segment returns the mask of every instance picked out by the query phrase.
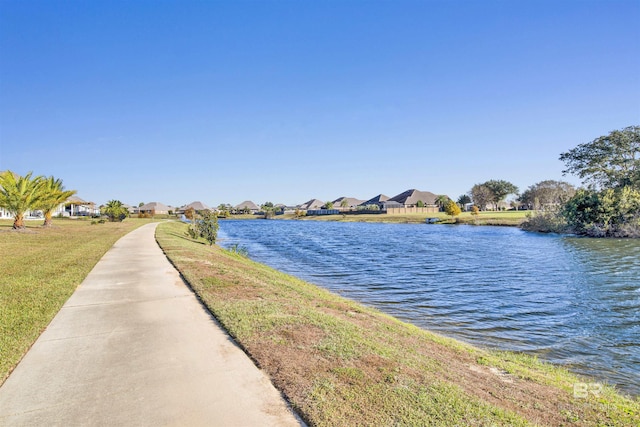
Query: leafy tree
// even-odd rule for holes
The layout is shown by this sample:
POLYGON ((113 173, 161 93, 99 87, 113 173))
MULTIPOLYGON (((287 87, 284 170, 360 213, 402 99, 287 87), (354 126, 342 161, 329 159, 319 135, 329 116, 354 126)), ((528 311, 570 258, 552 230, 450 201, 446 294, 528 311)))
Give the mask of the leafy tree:
POLYGON ((196 221, 197 227, 200 237, 204 237, 211 247, 216 241, 219 227, 217 216, 213 214, 210 211, 206 210, 200 213, 201 218, 196 221))
POLYGON ((487 205, 491 204, 495 200, 495 196, 491 190, 483 184, 475 184, 470 191, 470 195, 475 206, 477 206, 481 210, 485 210, 487 205))
POLYGON ((41 196, 37 206, 37 208, 43 211, 44 219, 43 227, 50 227, 52 224, 52 216, 55 209, 73 195, 77 193, 75 190, 71 190, 65 191, 62 181, 51 176, 42 180, 42 185, 40 188, 41 196))
POLYGON ((566 167, 562 174, 572 173, 580 177, 585 184, 589 184, 594 188, 621 188, 629 186, 640 190, 640 126, 630 126, 620 130, 611 131, 608 135, 599 137, 588 143, 581 144, 574 148, 560 155, 560 160, 564 162, 566 167))
POLYGON ((109 200, 103 209, 103 214, 107 216, 110 222, 123 221, 127 217, 128 211, 126 207, 118 200, 109 200))
POLYGON ((640 191, 629 186, 619 188, 612 188, 600 191, 592 189, 584 189, 578 190, 575 196, 566 203, 562 210, 562 214, 571 228, 577 233, 595 237, 640 237, 640 191))
POLYGON ((265 202, 262 206, 263 210, 265 208, 273 208, 274 206, 275 205, 271 202, 265 202))
POLYGON ((458 197, 457 203, 461 206, 459 207, 464 208, 464 206, 472 202, 471 198, 466 194, 464 194, 458 197))
POLYGON ((193 221, 194 220, 196 216, 196 212, 194 208, 193 207, 189 207, 189 208, 185 210, 184 214, 187 219, 191 221, 193 221))
POLYGON ((461 210, 457 203, 452 200, 448 200, 444 208, 446 213, 451 216, 455 216, 460 215, 461 211, 461 210))
POLYGON ((348 202, 346 198, 345 198, 341 201, 340 206, 341 208, 345 208, 349 207, 348 202))
POLYGON ((497 211, 498 207, 498 204, 504 200, 508 194, 518 194, 518 187, 511 183, 507 181, 503 180, 490 180, 482 184, 490 190, 493 195, 492 201, 497 211))
POLYGON ((326 202, 324 206, 323 205, 323 209, 325 209, 329 210, 333 209, 334 205, 333 202, 326 202))
POLYGON ((556 209, 561 207, 570 199, 575 195, 576 191, 575 187, 568 183, 563 181, 545 180, 531 186, 521 194, 518 200, 530 209, 540 210, 541 209, 556 209))
POLYGON ((27 211, 37 208, 44 194, 40 190, 43 184, 44 177, 40 176, 32 178, 32 171, 22 177, 8 170, 0 173, 0 206, 13 213, 14 217, 13 229, 25 229, 24 218, 27 211))

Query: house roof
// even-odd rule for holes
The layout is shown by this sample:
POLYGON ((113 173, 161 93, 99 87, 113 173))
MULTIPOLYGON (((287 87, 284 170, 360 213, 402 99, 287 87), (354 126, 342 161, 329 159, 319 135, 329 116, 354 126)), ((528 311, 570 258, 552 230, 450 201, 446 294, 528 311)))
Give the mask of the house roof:
POLYGON ((318 199, 312 199, 308 201, 299 206, 301 208, 299 209, 308 210, 312 210, 321 209, 324 204, 325 203, 318 199))
POLYGON ((381 205, 385 207, 383 208, 390 208, 403 207, 404 205, 398 202, 394 201, 387 200, 387 201, 380 202, 381 205))
POLYGON ((86 205, 90 205, 95 203, 92 202, 88 202, 81 198, 75 195, 71 195, 65 202, 65 204, 86 205))
POLYGON ((159 202, 151 202, 139 207, 138 210, 141 211, 152 211, 150 210, 159 211, 168 211, 173 209, 170 207, 159 202))
POLYGON ((389 197, 383 194, 380 194, 368 200, 361 203, 360 202, 360 206, 364 206, 369 205, 378 204, 385 201, 389 200, 389 197))
POLYGON ((393 197, 389 201, 397 202, 403 205, 416 205, 418 201, 422 201, 425 205, 435 205, 435 203, 437 196, 433 193, 426 191, 421 191, 414 189, 410 189, 393 197))
POLYGON ((257 211, 261 209, 253 202, 248 200, 243 202, 238 204, 239 205, 234 206, 234 209, 243 209, 247 208, 250 210, 255 210, 257 211))
POLYGON ((332 202, 335 208, 341 207, 343 200, 347 200, 347 207, 353 207, 359 205, 363 200, 350 197, 344 197, 344 196, 332 201, 332 202))
POLYGON ((211 210, 208 206, 203 203, 199 201, 194 201, 187 205, 182 208, 182 209, 187 210, 191 208, 192 208, 196 211, 207 210, 211 210))

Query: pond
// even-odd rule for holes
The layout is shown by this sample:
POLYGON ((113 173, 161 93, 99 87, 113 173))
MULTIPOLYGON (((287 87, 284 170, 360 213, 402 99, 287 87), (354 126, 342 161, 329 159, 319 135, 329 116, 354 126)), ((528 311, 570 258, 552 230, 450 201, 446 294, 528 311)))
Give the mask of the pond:
POLYGON ((225 247, 237 244, 247 249, 251 258, 412 323, 420 327, 462 340, 481 347, 525 352, 617 386, 623 393, 640 395, 640 240, 592 239, 531 233, 508 227, 450 225, 355 223, 308 221, 257 220, 249 221, 225 220, 220 223, 220 244, 225 247))

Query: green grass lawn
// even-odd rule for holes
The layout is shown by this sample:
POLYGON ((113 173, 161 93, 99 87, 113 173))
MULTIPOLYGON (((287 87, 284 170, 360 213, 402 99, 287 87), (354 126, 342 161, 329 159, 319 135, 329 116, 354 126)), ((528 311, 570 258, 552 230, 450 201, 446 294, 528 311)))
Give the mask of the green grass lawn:
POLYGON ((276 386, 311 426, 391 425, 492 426, 546 425, 589 426, 595 425, 624 426, 639 425, 640 405, 638 401, 623 397, 607 386, 599 395, 574 396, 574 384, 584 381, 567 371, 525 355, 483 350, 421 329, 250 260, 236 253, 187 239, 185 224, 165 223, 158 227, 156 237, 162 248, 221 324, 262 369, 267 372, 276 386))
POLYGON ((27 230, 14 232, 11 228, 13 221, 5 220, 0 221, 0 384, 8 375, 104 253, 123 235, 141 225, 149 222, 149 220, 128 219, 121 223, 91 224, 91 220, 54 219, 53 227, 47 229, 41 228, 42 220, 27 222, 27 230))
MULTIPOLYGON (((356 222, 374 222, 397 223, 425 223, 425 218, 438 218, 445 223, 453 223, 479 225, 496 225, 517 226, 521 224, 526 218, 528 211, 482 211, 477 216, 473 215, 469 212, 464 212, 456 217, 452 217, 443 212, 424 214, 399 214, 395 215, 385 214, 355 214, 351 215, 347 214, 314 216, 302 217, 301 220, 356 222)), ((295 219, 294 214, 287 214, 274 217, 277 219, 295 219)))
MULTIPOLYGON (((640 402, 623 397, 607 386, 599 395, 574 396, 574 384, 582 380, 564 370, 523 355, 482 350, 421 329, 215 246, 211 247, 187 238, 185 224, 173 222, 159 225, 157 238, 164 250, 219 321, 266 373, 308 423, 316 426, 387 425, 436 425, 511 426, 515 425, 630 426, 639 424, 640 402)), ((92 225, 90 221, 56 220, 52 229, 41 229, 38 222, 30 223, 26 232, 13 232, 10 221, 0 222, 0 376, 4 379, 100 258, 120 236, 149 221, 129 219, 124 222, 92 225)))

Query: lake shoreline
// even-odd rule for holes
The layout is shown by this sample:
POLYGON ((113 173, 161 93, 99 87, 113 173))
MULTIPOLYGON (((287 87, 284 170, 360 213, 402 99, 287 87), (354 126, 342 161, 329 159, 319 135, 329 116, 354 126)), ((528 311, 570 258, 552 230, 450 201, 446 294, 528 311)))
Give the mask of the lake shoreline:
MULTIPOLYGON (((443 212, 426 214, 342 214, 301 216, 297 217, 293 213, 289 213, 281 215, 276 215, 268 219, 275 220, 323 221, 340 222, 396 223, 417 224, 425 224, 428 218, 438 218, 439 222, 429 225, 439 225, 446 224, 503 226, 518 227, 526 219, 526 215, 532 211, 483 211, 475 215, 469 212, 464 212, 458 216, 452 217, 443 212)), ((233 215, 227 218, 220 218, 220 220, 232 220, 236 219, 240 220, 267 219, 261 215, 233 215)))
POLYGON ((160 226, 157 239, 168 256, 220 322, 248 353, 271 377, 273 381, 307 422, 316 425, 348 425, 367 423, 387 424, 391 423, 448 422, 464 424, 526 425, 531 422, 553 425, 568 423, 579 425, 614 422, 630 424, 640 413, 638 402, 620 395, 606 386, 599 401, 574 396, 574 383, 590 382, 532 357, 514 353, 487 351, 429 332, 290 276, 229 251, 190 242, 178 230, 182 224, 160 226), (606 400, 614 411, 605 411, 601 405, 606 400))

